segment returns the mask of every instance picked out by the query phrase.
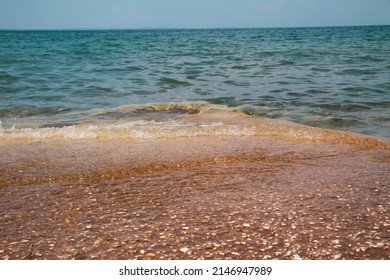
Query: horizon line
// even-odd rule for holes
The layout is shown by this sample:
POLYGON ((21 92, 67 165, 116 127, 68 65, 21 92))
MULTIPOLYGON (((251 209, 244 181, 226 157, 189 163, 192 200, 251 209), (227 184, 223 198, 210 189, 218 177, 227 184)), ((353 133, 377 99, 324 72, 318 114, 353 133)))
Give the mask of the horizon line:
POLYGON ((362 27, 385 26, 390 26, 390 22, 389 24, 367 24, 345 25, 329 25, 307 26, 280 26, 258 27, 122 27, 103 27, 99 28, 99 27, 94 28, 90 27, 70 28, 30 28, 32 29, 24 28, 0 28, 0 31, 117 31, 156 30, 212 30, 235 29, 277 29, 300 28, 329 28, 352 27, 362 27))

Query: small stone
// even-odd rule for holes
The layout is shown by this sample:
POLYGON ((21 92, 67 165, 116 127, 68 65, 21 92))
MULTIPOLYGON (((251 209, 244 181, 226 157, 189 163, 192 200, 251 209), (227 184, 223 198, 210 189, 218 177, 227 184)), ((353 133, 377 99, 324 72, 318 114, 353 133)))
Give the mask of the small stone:
POLYGON ((342 255, 338 254, 334 256, 335 261, 336 260, 340 258, 341 256, 342 255))
POLYGON ((140 250, 140 254, 145 254, 145 250, 140 250))
POLYGON ((244 223, 243 226, 244 227, 250 227, 252 226, 248 223, 244 223))
POLYGON ((384 247, 384 243, 382 242, 380 242, 375 245, 376 248, 380 248, 384 247))
POLYGON ((231 252, 232 255, 236 255, 238 256, 241 255, 237 252, 231 252))
POLYGON ((294 254, 296 255, 293 255, 293 259, 296 260, 302 260, 302 259, 298 254, 294 254))
POLYGON ((180 250, 181 252, 186 253, 190 250, 186 247, 182 247, 180 250))

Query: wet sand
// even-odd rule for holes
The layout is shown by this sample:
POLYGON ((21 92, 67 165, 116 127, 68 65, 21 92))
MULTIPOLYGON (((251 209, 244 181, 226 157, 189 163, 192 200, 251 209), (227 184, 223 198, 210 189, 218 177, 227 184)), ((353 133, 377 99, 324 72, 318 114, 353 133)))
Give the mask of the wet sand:
POLYGON ((271 137, 245 136, 239 137, 215 136, 131 141, 121 140, 94 140, 0 141, 0 259, 390 259, 390 145, 339 144, 314 141, 298 141, 271 137))

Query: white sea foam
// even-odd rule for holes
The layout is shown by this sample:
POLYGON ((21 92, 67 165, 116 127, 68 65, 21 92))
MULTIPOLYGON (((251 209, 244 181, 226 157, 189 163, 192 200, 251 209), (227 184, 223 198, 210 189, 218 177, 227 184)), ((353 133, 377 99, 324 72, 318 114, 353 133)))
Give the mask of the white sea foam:
POLYGON ((220 135, 233 136, 256 135, 253 129, 233 124, 225 124, 221 122, 180 122, 175 120, 161 121, 156 121, 139 120, 123 122, 83 124, 69 126, 59 127, 31 128, 18 128, 0 129, 0 138, 5 139, 51 139, 55 138, 76 139, 97 139, 101 138, 112 139, 153 139, 162 138, 185 137, 208 136, 216 136, 220 135))
POLYGON ((243 136, 256 136, 297 141, 316 141, 344 144, 357 144, 362 145, 388 147, 388 143, 380 143, 373 138, 345 132, 316 128, 286 121, 257 117, 246 116, 236 112, 228 110, 200 114, 182 115, 153 119, 148 118, 109 120, 82 123, 68 126, 38 127, 8 127, 0 122, 0 140, 11 141, 27 141, 60 139, 77 140, 102 139, 140 140, 147 139, 176 138, 230 136, 238 137, 243 136))

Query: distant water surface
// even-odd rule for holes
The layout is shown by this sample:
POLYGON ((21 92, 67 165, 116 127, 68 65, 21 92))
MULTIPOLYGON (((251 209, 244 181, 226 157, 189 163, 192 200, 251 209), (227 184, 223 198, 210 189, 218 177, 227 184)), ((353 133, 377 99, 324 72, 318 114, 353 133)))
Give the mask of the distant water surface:
MULTIPOLYGON (((366 27, 314 28, 262 29, 178 30, 53 31, 0 31, 0 130, 15 127, 64 126, 94 121, 100 118, 107 120, 121 120, 150 114, 150 110, 136 110, 123 112, 123 106, 158 104, 213 104, 237 109, 247 114, 288 120, 312 126, 356 132, 375 136, 390 137, 390 26, 372 26, 366 27)), ((186 110, 176 110, 174 114, 187 114, 186 110)), ((159 113, 152 116, 158 120, 159 113)))

